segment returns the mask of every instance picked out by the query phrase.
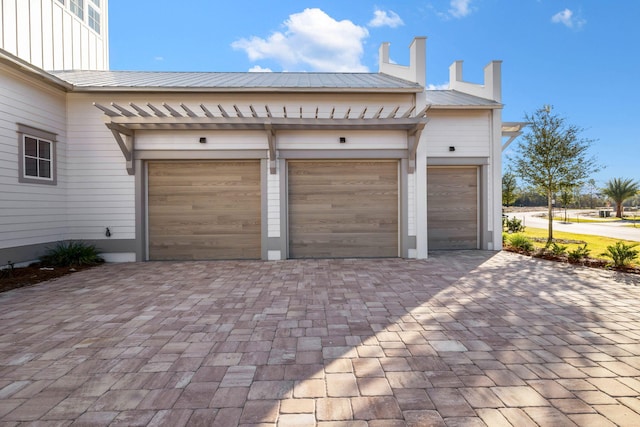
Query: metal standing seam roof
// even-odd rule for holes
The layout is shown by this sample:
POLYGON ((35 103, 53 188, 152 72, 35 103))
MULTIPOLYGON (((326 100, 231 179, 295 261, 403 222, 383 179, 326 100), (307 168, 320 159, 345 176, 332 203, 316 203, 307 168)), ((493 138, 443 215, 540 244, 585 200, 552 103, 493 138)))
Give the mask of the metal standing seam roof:
MULTIPOLYGON (((123 91, 166 92, 170 91, 191 92, 253 92, 257 91, 274 92, 280 91, 315 92, 327 92, 331 91, 354 92, 418 93, 424 90, 419 84, 382 73, 323 73, 301 72, 262 73, 242 72, 161 72, 139 71, 50 71, 51 76, 73 85, 72 91, 104 92, 123 91)), ((502 103, 453 90, 426 90, 426 102, 433 107, 448 108, 500 108, 502 103)))
POLYGON ((492 100, 479 97, 454 90, 426 90, 426 102, 433 107, 441 107, 458 108, 463 107, 472 108, 476 107, 498 108, 503 107, 501 103, 492 100))
POLYGON ((260 90, 273 91, 285 89, 301 91, 352 90, 356 91, 411 92, 421 92, 422 88, 419 84, 380 73, 324 73, 290 72, 277 73, 225 72, 158 72, 136 71, 48 71, 54 76, 72 84, 75 90, 109 91, 118 90, 146 90, 165 91, 170 90, 209 91, 253 91, 260 90))

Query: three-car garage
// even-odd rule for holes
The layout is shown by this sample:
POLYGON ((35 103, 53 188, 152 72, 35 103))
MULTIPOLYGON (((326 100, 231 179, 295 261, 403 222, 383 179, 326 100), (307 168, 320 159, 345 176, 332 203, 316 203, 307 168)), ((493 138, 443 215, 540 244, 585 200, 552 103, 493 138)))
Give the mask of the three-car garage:
MULTIPOLYGON (((264 187, 260 159, 244 160, 156 160, 147 162, 147 220, 148 260, 263 259, 264 231, 264 187)), ((284 203, 286 258, 365 258, 401 256, 401 212, 400 163, 398 159, 286 160, 284 203)), ((427 229, 429 250, 474 249, 479 248, 478 167, 427 167, 427 229)))

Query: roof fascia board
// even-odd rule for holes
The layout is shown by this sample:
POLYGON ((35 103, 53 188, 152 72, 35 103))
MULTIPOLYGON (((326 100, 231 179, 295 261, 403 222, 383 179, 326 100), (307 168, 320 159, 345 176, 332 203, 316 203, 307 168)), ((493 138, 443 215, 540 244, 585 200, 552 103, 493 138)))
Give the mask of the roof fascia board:
POLYGON ((430 108, 432 110, 484 110, 488 109, 492 110, 499 109, 503 109, 504 105, 503 104, 481 105, 442 105, 432 104, 430 108))
POLYGON ((226 88, 220 87, 133 87, 111 86, 72 86, 73 92, 82 93, 110 93, 114 94, 123 93, 223 93, 421 93, 423 88, 357 88, 334 88, 330 87, 308 88, 274 87, 263 87, 259 88, 243 87, 230 87, 226 88))
POLYGON ((26 72, 29 76, 36 78, 43 81, 48 84, 67 91, 72 91, 74 87, 72 84, 53 75, 45 71, 2 49, 0 49, 0 62, 1 62, 14 69, 22 72, 26 72))

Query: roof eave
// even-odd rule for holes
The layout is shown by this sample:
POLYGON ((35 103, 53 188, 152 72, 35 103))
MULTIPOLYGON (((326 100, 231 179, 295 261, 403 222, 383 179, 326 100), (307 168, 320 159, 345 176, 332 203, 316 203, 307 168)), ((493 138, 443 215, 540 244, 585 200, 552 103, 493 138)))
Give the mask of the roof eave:
POLYGON ((109 86, 73 86, 73 92, 93 93, 98 92, 102 92, 117 93, 119 92, 130 93, 232 93, 244 92, 245 93, 399 93, 403 94, 410 93, 421 93, 423 89, 421 87, 409 88, 369 88, 347 87, 343 88, 327 87, 237 87, 153 87, 109 86))
POLYGON ((445 105, 431 104, 431 109, 452 110, 481 110, 492 109, 490 110, 499 109, 503 109, 504 104, 496 103, 497 104, 477 105, 445 105))
POLYGON ((16 70, 23 72, 48 84, 65 91, 72 91, 74 87, 72 84, 53 75, 36 66, 35 66, 12 54, 0 48, 0 62, 16 70))

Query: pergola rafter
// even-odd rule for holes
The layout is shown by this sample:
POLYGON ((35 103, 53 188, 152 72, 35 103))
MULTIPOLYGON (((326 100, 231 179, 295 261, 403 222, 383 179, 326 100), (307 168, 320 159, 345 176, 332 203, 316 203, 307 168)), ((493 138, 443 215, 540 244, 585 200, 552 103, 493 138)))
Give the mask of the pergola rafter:
POLYGON ((407 132, 407 146, 409 161, 409 171, 413 173, 415 166, 415 156, 421 133, 427 122, 426 114, 429 106, 416 113, 415 106, 404 107, 398 106, 365 106, 358 112, 348 106, 342 115, 335 106, 326 111, 317 106, 310 108, 300 107, 293 110, 284 105, 280 108, 274 108, 267 105, 262 108, 257 108, 250 104, 245 109, 234 104, 231 109, 226 109, 219 103, 212 109, 203 104, 199 105, 201 112, 197 112, 183 103, 175 107, 167 103, 157 105, 146 103, 147 110, 131 102, 127 107, 115 103, 105 106, 94 102, 94 106, 104 112, 107 127, 111 130, 126 160, 129 173, 133 174, 133 162, 135 155, 135 132, 141 130, 260 130, 266 132, 268 142, 271 173, 277 173, 275 168, 277 153, 276 134, 280 130, 402 130, 407 132), (277 116, 274 111, 280 112, 277 116))

